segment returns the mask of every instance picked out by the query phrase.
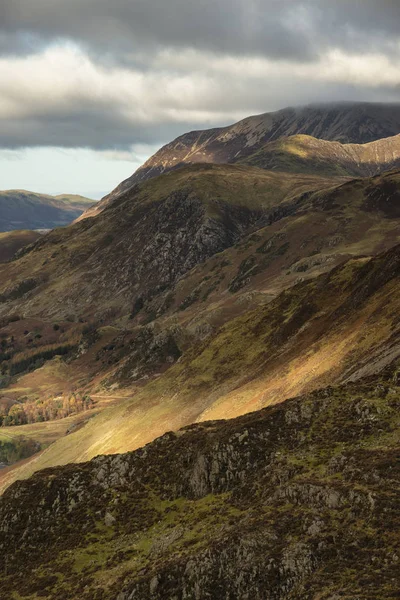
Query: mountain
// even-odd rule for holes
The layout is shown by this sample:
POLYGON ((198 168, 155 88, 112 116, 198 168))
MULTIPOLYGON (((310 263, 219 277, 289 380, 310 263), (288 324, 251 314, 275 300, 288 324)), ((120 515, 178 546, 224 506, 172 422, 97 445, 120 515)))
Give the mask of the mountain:
MULTIPOLYGON (((400 551, 398 536, 398 418, 400 398, 400 179, 396 107, 343 105, 302 109, 296 122, 292 110, 258 118, 259 132, 255 133, 253 118, 214 138, 206 135, 207 160, 182 161, 177 154, 161 175, 156 164, 85 217, 33 240, 0 266, 0 492, 0 599, 127 600, 153 598, 250 598, 284 600, 359 598, 395 600, 400 551), (322 130, 329 136, 389 134, 380 140, 320 140, 322 130), (294 126, 311 129, 302 133, 291 131, 294 126), (290 135, 280 139, 281 126, 290 135)), ((74 199, 57 199, 69 207, 74 199)), ((12 233, 4 237, 4 254, 12 233)), ((17 232, 16 245, 25 233, 17 232)))
POLYGON ((38 240, 41 235, 39 232, 31 230, 24 230, 20 231, 13 231, 0 233, 0 263, 6 262, 13 258, 16 253, 24 247, 38 240))
POLYGON ((272 172, 240 165, 191 165, 145 182, 124 194, 96 218, 84 220, 66 229, 56 230, 43 237, 15 261, 0 268, 0 315, 7 315, 12 310, 33 316, 63 320, 103 320, 109 324, 111 311, 115 318, 130 314, 139 324, 177 311, 181 321, 184 308, 209 309, 210 300, 221 301, 232 311, 232 294, 255 290, 274 295, 299 279, 317 275, 354 255, 378 253, 399 242, 398 203, 399 171, 377 177, 351 180, 272 172))
POLYGON ((367 598, 371 600, 393 600, 398 592, 399 544, 400 459, 398 441, 400 395, 398 362, 377 375, 337 387, 331 387, 231 421, 211 421, 169 433, 134 453, 98 458, 88 463, 43 471, 26 482, 18 482, 0 498, 0 593, 2 598, 86 599, 161 600, 168 598, 240 598, 298 600, 309 598, 367 598))
POLYGON ((95 202, 81 196, 68 195, 52 196, 40 194, 23 190, 8 190, 0 192, 0 231, 4 232, 8 231, 28 229, 32 230, 47 229, 68 225, 77 218, 95 202))
POLYGON ((400 104, 348 103, 335 103, 284 109, 276 112, 249 117, 231 126, 201 131, 194 131, 183 135, 163 147, 130 177, 124 181, 96 207, 95 212, 90 211, 89 216, 104 208, 108 202, 136 184, 188 163, 210 162, 219 164, 242 161, 262 148, 266 143, 301 134, 320 139, 343 143, 364 144, 384 138, 396 136, 400 133, 400 104))

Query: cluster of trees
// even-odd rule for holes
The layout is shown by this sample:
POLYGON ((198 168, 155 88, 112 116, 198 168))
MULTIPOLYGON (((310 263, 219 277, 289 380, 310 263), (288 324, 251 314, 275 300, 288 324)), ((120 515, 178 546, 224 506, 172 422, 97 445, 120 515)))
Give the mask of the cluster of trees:
POLYGON ((21 436, 20 436, 7 440, 0 440, 0 463, 4 463, 8 465, 12 464, 22 459, 28 458, 40 450, 40 444, 34 440, 21 436))
POLYGON ((73 414, 80 413, 89 410, 93 407, 94 403, 92 399, 89 395, 72 394, 69 396, 62 396, 43 400, 29 401, 12 405, 9 410, 0 415, 0 425, 5 426, 13 426, 61 419, 73 414))

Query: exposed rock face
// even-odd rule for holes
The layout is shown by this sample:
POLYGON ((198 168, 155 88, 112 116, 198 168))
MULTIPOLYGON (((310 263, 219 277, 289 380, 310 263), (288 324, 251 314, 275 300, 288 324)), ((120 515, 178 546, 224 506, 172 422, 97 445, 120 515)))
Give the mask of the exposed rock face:
POLYGON ((309 106, 301 108, 290 108, 247 118, 231 126, 203 131, 194 131, 183 135, 163 147, 130 177, 119 185, 110 195, 105 197, 95 210, 101 210, 114 198, 137 183, 153 177, 184 164, 201 162, 224 163, 238 162, 253 154, 268 142, 299 134, 304 134, 316 138, 344 143, 364 144, 376 140, 398 135, 400 131, 400 105, 357 103, 332 104, 309 106))
POLYGON ((18 255, 22 262, 15 263, 0 275, 4 290, 2 296, 4 301, 15 297, 16 279, 15 270, 19 271, 19 265, 26 265, 27 276, 23 280, 33 280, 32 271, 41 271, 35 282, 35 294, 29 312, 36 305, 41 312, 82 311, 82 307, 92 311, 95 304, 105 309, 110 301, 115 305, 134 303, 139 299, 146 301, 171 288, 181 277, 195 266, 236 243, 248 232, 276 221, 295 212, 301 203, 302 190, 311 190, 328 186, 333 181, 315 177, 286 177, 280 189, 280 181, 273 181, 269 175, 258 169, 231 166, 196 165, 135 187, 124 194, 95 220, 87 219, 66 230, 55 230, 18 255), (74 285, 58 286, 46 309, 38 287, 50 278, 52 282, 60 275, 65 282, 68 275, 73 278, 74 285), (232 186, 227 192, 224 184, 232 186))
POLYGON ((400 399, 398 368, 394 364, 381 375, 339 388, 330 388, 239 419, 193 425, 176 434, 169 433, 148 446, 131 454, 96 458, 90 463, 43 471, 27 481, 14 484, 0 500, 0 597, 5 600, 16 591, 23 597, 64 598, 136 600, 193 599, 305 599, 343 597, 347 598, 394 599, 397 593, 400 541, 395 531, 399 524, 400 461, 397 442, 400 399))

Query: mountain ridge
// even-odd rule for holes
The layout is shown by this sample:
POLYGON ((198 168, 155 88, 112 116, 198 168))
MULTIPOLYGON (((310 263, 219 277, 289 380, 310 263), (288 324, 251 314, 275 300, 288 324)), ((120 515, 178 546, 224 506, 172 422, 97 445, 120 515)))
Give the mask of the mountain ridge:
POLYGON ((274 112, 248 117, 232 125, 208 130, 193 131, 182 135, 164 146, 145 162, 133 175, 122 182, 109 194, 102 199, 96 210, 100 210, 116 197, 137 183, 160 174, 189 162, 204 162, 229 163, 244 159, 267 142, 298 134, 310 135, 316 138, 345 143, 356 143, 361 144, 398 135, 400 131, 400 104, 358 103, 327 103, 294 108, 287 108, 274 112))

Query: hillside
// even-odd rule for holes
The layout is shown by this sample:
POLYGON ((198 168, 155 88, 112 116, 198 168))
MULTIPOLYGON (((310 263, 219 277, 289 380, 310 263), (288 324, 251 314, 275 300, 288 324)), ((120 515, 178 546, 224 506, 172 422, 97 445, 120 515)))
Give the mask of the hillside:
POLYGON ((398 203, 399 171, 377 177, 352 180, 273 172, 236 165, 192 165, 143 183, 124 195, 96 218, 84 220, 66 229, 54 231, 43 237, 17 260, 0 268, 0 314, 24 311, 30 316, 76 321, 80 318, 105 322, 124 316, 138 317, 140 323, 199 304, 202 298, 231 302, 232 294, 255 290, 274 295, 297 280, 324 272, 351 256, 377 253, 399 242, 398 203))
MULTIPOLYGON (((20 253, 15 260, 0 266, 2 361, 0 404, 8 411, 15 405, 16 422, 21 433, 45 447, 31 415, 42 413, 45 402, 50 416, 60 412, 56 405, 69 405, 71 395, 94 396, 94 404, 83 418, 87 425, 64 438, 65 429, 59 428, 49 436, 58 441, 20 469, 1 473, 5 485, 16 476, 44 466, 86 459, 101 452, 123 451, 148 442, 169 428, 174 429, 198 419, 231 417, 335 380, 364 357, 362 342, 356 353, 359 328, 352 325, 351 319, 375 330, 367 314, 349 313, 346 327, 330 339, 337 301, 342 303, 353 288, 334 283, 329 295, 320 297, 322 314, 317 319, 305 299, 320 293, 312 282, 350 259, 342 278, 353 277, 369 257, 399 244, 399 172, 353 180, 281 173, 240 165, 191 165, 140 184, 95 217, 49 233, 20 253), (297 284, 304 285, 305 296, 298 297, 301 324, 307 334, 304 344, 287 340, 285 316, 289 297, 281 293, 297 284), (281 346, 279 332, 261 342, 258 335, 247 337, 246 314, 254 324, 267 315, 283 329, 281 346), (133 420, 122 416, 126 406, 135 406, 133 420), (221 347, 231 347, 233 353, 218 359, 221 347), (210 349, 195 358, 205 343, 210 349), (269 376, 260 378, 259 369, 264 369, 269 376), (232 374, 224 364, 236 365, 232 374), (284 371, 279 355, 285 356, 284 371), (251 361, 242 356, 242 347, 251 361), (19 403, 27 407, 25 416, 19 403), (265 354, 268 363, 259 362, 265 354), (353 359, 346 363, 348 351, 353 359), (119 425, 121 417, 127 429, 119 425)), ((391 311, 387 323, 379 320, 380 335, 365 342, 367 356, 379 338, 385 348, 397 308, 382 289, 382 310, 391 311)), ((69 418, 81 422, 81 414, 69 418)), ((298 287, 293 288, 295 306, 298 287)))
MULTIPOLYGON (((116 389, 121 382, 133 384, 138 373, 151 373, 152 360, 158 370, 158 376, 144 386, 131 388, 131 395, 87 421, 84 427, 57 441, 32 461, 4 474, 1 478, 3 488, 18 478, 30 476, 36 470, 59 464, 84 461, 98 455, 133 450, 171 429, 175 430, 197 421, 235 417, 284 400, 289 397, 346 380, 354 380, 378 372, 400 354, 399 303, 400 245, 373 259, 355 258, 316 279, 301 283, 282 293, 273 301, 234 319, 205 339, 180 352, 177 343, 182 343, 176 327, 162 331, 154 329, 121 333, 111 345, 108 340, 102 353, 97 353, 97 370, 108 367, 108 385, 116 389)), ((79 372, 82 363, 78 360, 72 369, 79 372)), ((20 426, 21 435, 31 426, 20 426)))
POLYGON ((287 137, 302 134, 320 139, 343 143, 364 144, 384 138, 396 136, 400 133, 400 105, 364 103, 337 103, 288 108, 275 112, 249 117, 231 126, 209 130, 188 132, 164 146, 130 177, 124 181, 96 207, 95 212, 89 210, 89 215, 95 214, 106 206, 113 199, 136 184, 187 163, 233 163, 242 161, 262 148, 266 143, 287 137))
POLYGON ((0 192, 0 232, 28 229, 31 230, 50 229, 67 225, 77 218, 95 202, 82 196, 64 195, 55 197, 22 190, 8 190, 0 192))
POLYGON ((131 454, 96 458, 93 462, 44 471, 25 482, 18 482, 0 498, 0 598, 86 599, 111 600, 186 598, 241 598, 295 600, 310 598, 367 598, 371 600, 393 600, 398 596, 400 475, 399 468, 399 366, 395 363, 377 376, 310 394, 232 421, 212 421, 167 434, 146 447, 131 454))
POLYGON ((30 316, 45 316, 57 319, 77 321, 79 317, 98 320, 112 309, 115 315, 131 314, 136 302, 143 305, 171 290, 178 280, 195 266, 238 242, 248 233, 300 210, 301 198, 304 194, 334 185, 338 180, 302 175, 281 175, 250 167, 222 165, 193 165, 144 183, 121 198, 95 219, 86 219, 66 229, 55 230, 43 237, 16 261, 0 268, 0 292, 3 300, 0 304, 0 314, 5 315, 11 311, 27 311, 30 316))
POLYGON ((16 231, 4 232, 0 233, 0 263, 6 262, 13 258, 15 254, 25 246, 31 244, 39 239, 41 234, 39 232, 31 230, 26 230, 20 231, 16 231))

